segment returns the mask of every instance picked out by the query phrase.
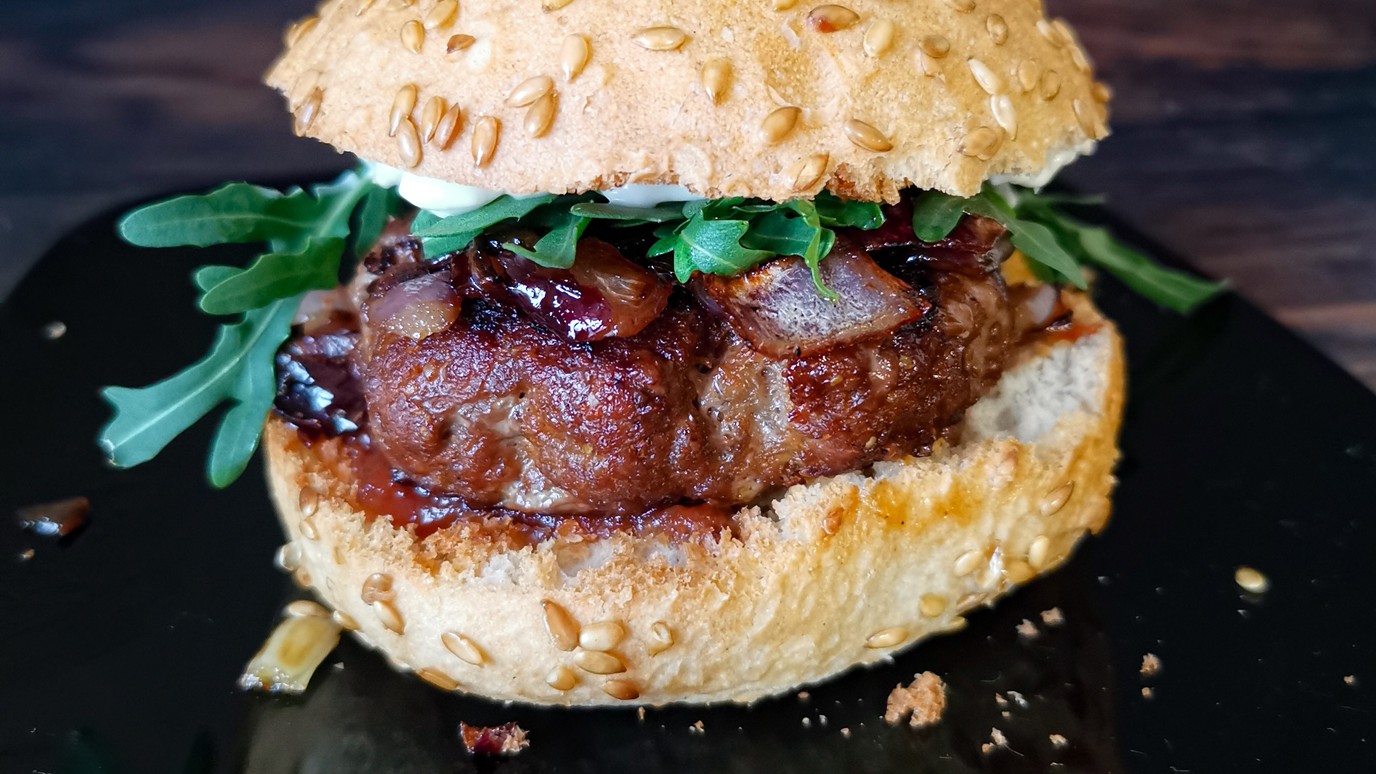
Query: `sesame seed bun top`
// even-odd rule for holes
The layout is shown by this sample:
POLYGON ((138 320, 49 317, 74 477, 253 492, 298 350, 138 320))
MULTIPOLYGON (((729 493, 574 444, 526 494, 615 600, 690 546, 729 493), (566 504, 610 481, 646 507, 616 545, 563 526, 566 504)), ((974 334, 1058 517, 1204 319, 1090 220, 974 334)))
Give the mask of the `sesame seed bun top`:
POLYGON ((628 183, 676 183, 706 197, 739 195, 781 200, 810 196, 824 188, 852 198, 894 200, 907 185, 970 196, 989 178, 1037 184, 1106 135, 1106 88, 1093 82, 1090 64, 1067 24, 1045 19, 1039 0, 847 0, 843 5, 791 0, 649 0, 618 4, 603 0, 330 0, 287 33, 287 47, 266 78, 287 96, 297 130, 365 158, 447 181, 515 193, 601 191, 628 183))

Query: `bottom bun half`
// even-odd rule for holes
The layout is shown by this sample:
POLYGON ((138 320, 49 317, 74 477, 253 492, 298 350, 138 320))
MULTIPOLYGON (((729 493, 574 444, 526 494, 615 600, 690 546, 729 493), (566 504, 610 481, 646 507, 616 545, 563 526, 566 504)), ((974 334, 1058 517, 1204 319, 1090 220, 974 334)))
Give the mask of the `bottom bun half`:
POLYGON ((1074 302, 1079 338, 1037 344, 968 412, 957 444, 939 443, 930 456, 900 460, 790 488, 771 503, 738 511, 733 534, 679 542, 619 533, 606 538, 555 537, 531 546, 492 539, 480 526, 460 523, 421 539, 381 518, 371 520, 351 504, 351 468, 323 442, 306 447, 287 423, 270 418, 264 438, 273 497, 287 533, 289 563, 358 638, 436 685, 502 700, 563 705, 748 702, 892 656, 924 638, 963 627, 963 614, 1064 563, 1081 537, 1107 523, 1124 390, 1121 339, 1083 298, 1074 302))

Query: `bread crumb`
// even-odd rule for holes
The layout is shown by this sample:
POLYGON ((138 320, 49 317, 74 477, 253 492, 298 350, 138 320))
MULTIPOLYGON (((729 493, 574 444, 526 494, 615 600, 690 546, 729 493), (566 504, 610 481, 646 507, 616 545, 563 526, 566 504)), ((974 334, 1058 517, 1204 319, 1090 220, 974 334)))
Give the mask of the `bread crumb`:
POLYGON ((893 725, 899 724, 906 716, 911 727, 918 728, 930 727, 940 721, 945 707, 945 686, 940 677, 931 672, 925 672, 915 675, 914 681, 906 687, 900 685, 895 687, 888 696, 884 720, 893 725))
POLYGON ((1014 691, 1008 691, 1008 696, 1020 709, 1026 709, 1030 706, 1028 701, 1020 692, 1014 691))
POLYGON ((995 692, 995 699, 996 703, 1000 708, 1004 708, 1008 706, 1008 701, 1001 693, 995 692))
POLYGON ((19 561, 28 561, 33 558, 35 554, 35 550, 33 548, 29 548, 19 553, 19 561))
POLYGON ((1269 581, 1265 575, 1254 568, 1247 566, 1239 566, 1235 571, 1234 579, 1237 585, 1246 591, 1253 594, 1264 594, 1269 588, 1269 581))
POLYGON ((1351 686, 1355 686, 1357 682, 1356 676, 1351 674, 1344 676, 1343 681, 1346 685, 1351 686))
POLYGON ((637 720, 643 722, 646 716, 646 711, 644 706, 637 707, 637 720))
POLYGON ((810 700, 810 693, 806 691, 801 691, 797 693, 797 698, 800 702, 804 702, 810 700))
POLYGON ((818 719, 819 727, 826 728, 828 724, 828 717, 824 714, 819 714, 818 719))
POLYGON ((1154 676, 1160 672, 1162 667, 1162 662, 1154 653, 1148 653, 1143 656, 1142 663, 1139 671, 1142 676, 1147 677, 1154 676))
POLYGON ((981 745, 981 752, 988 756, 995 748, 1008 748, 1007 739, 1001 730, 996 728, 991 728, 990 737, 990 742, 981 745))
POLYGON ((1034 639, 1039 636, 1040 632, 1035 625, 1029 619, 1023 619, 1021 623, 1015 628, 1019 636, 1026 639, 1034 639))
POLYGON ((840 735, 844 738, 848 739, 851 738, 852 734, 851 730, 847 727, 843 727, 840 731, 840 735))
POLYGON ((985 743, 981 745, 981 750, 982 754, 988 755, 994 749, 994 745, 990 743, 985 743))
POLYGON ((689 732, 695 734, 700 735, 705 734, 705 727, 702 720, 698 720, 689 727, 689 732))
POLYGON ((1154 690, 1150 687, 1143 687, 1141 690, 1141 694, 1144 699, 1152 699, 1154 695, 1154 690))
POLYGON ((1063 614, 1059 607, 1055 607, 1041 612, 1040 616, 1044 624, 1050 627, 1058 626, 1064 623, 1065 619, 1063 614))
POLYGON ((459 728, 459 736, 468 751, 473 754, 510 756, 520 752, 530 744, 526 731, 514 722, 507 723, 491 727, 471 726, 460 721, 459 728))
POLYGON ((812 722, 810 717, 802 717, 801 724, 803 728, 811 728, 812 722))
POLYGON ((1060 734, 1049 734, 1049 739, 1054 748, 1063 748, 1068 745, 1068 741, 1066 737, 1060 734))

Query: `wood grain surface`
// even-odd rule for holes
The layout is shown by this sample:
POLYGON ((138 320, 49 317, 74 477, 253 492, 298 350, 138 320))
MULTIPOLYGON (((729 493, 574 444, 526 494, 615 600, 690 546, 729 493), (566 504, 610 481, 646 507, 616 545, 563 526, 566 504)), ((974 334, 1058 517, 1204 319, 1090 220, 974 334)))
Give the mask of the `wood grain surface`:
MULTIPOLYGON (((1104 192, 1120 217, 1234 286, 1316 344, 1375 389, 1376 380, 1376 195, 1376 2, 1358 0, 1046 0, 1049 9, 1074 23, 1105 80, 1114 87, 1113 138, 1065 173, 1065 180, 1086 191, 1104 192)), ((258 81, 278 49, 286 22, 311 10, 312 0, 66 0, 4 5, 0 43, 0 299, 53 241, 82 219, 123 202, 221 179, 280 179, 342 163, 330 148, 293 137, 280 100, 258 81)))

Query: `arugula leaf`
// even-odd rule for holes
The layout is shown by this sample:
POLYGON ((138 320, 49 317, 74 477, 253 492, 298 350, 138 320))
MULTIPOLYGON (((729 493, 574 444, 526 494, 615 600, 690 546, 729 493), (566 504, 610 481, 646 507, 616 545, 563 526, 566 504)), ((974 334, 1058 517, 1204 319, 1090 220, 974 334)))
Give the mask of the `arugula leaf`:
POLYGON ((678 236, 674 251, 675 257, 675 274, 680 282, 687 283, 694 271, 728 276, 739 273, 771 256, 768 252, 743 247, 740 241, 751 225, 744 220, 709 220, 704 217, 704 211, 700 211, 690 218, 678 236))
POLYGON ((315 225, 321 203, 299 187, 284 193, 245 183, 231 183, 204 195, 180 196, 141 207, 123 216, 117 226, 120 236, 129 243, 142 247, 206 246, 217 244, 263 241, 290 237, 315 225))
POLYGON ((939 241, 949 236, 965 213, 965 199, 935 191, 926 191, 921 194, 914 205, 912 215, 912 225, 918 239, 930 243, 939 241))
POLYGON ((329 289, 338 285, 340 260, 344 247, 344 239, 334 237, 321 239, 307 238, 305 246, 297 252, 271 252, 260 256, 246 269, 225 277, 207 288, 199 301, 200 308, 210 314, 222 315, 240 313, 266 305, 277 299, 289 297, 314 289, 329 289))
POLYGON ((236 274, 243 270, 231 266, 215 265, 206 265, 200 267, 194 272, 192 277, 194 285, 203 292, 236 274))
POLYGON ((505 243, 503 247, 542 266, 553 268, 567 268, 573 266, 576 256, 577 243, 591 219, 576 215, 571 212, 565 212, 560 223, 555 226, 536 242, 533 251, 515 243, 505 243))
POLYGON ((580 202, 569 208, 572 214, 586 218, 631 221, 646 223, 660 223, 683 219, 683 203, 667 203, 649 207, 637 207, 595 202, 580 202))
POLYGON ((144 388, 106 387, 100 393, 116 412, 101 432, 98 442, 114 465, 125 468, 148 461, 162 450, 169 442, 225 400, 250 407, 226 414, 219 432, 226 440, 219 444, 221 454, 212 458, 211 482, 224 487, 238 475, 257 443, 250 447, 241 437, 249 431, 232 426, 250 420, 255 436, 274 397, 273 360, 276 350, 288 336, 299 298, 287 298, 247 313, 239 323, 221 326, 212 350, 200 361, 172 377, 144 388))
POLYGON ((429 237, 449 237, 471 234, 476 235, 506 220, 518 219, 528 214, 537 208, 558 198, 555 194, 542 194, 533 196, 519 198, 506 195, 500 196, 479 208, 466 213, 442 218, 437 221, 422 228, 413 228, 413 235, 423 239, 429 237))
POLYGON ((356 258, 362 258, 379 239, 389 217, 396 213, 400 204, 400 199, 395 189, 371 185, 364 195, 356 213, 356 225, 351 243, 352 255, 356 258))
POLYGON ((1079 262, 1061 243, 1050 229, 1040 223, 1019 218, 1011 206, 989 187, 978 195, 965 201, 965 212, 997 220, 1009 231, 1012 244, 1028 258, 1053 270, 1077 287, 1083 289, 1089 286, 1079 262))
POLYGON ((807 223, 806 219, 782 210, 774 210, 758 219, 751 221, 748 232, 741 238, 741 244, 746 247, 778 255, 803 256, 811 246, 815 248, 818 228, 807 223))
POLYGON ((866 230, 878 229, 886 220, 880 204, 873 202, 851 201, 843 200, 825 191, 821 191, 811 203, 817 211, 821 225, 829 227, 851 227, 866 230))

